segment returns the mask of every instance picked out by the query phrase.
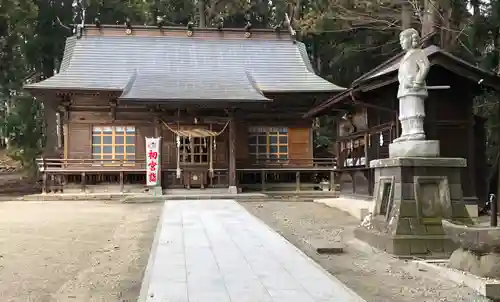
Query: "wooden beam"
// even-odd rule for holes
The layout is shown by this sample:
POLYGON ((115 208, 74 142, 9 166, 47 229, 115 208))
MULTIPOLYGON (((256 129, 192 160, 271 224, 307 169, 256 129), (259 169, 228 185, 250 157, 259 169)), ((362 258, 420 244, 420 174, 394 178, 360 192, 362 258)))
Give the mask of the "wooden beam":
POLYGON ((81 172, 81 189, 82 193, 85 193, 86 187, 86 172, 81 172))
POLYGON ((299 192, 300 190, 300 173, 298 170, 296 173, 296 192, 299 192))
POLYGON ((235 159, 236 141, 236 123, 235 118, 233 112, 230 112, 229 133, 229 175, 228 173, 229 179, 229 186, 230 188, 235 187, 237 186, 236 179, 236 163, 235 159))
POLYGON ((120 193, 123 193, 124 189, 124 172, 122 171, 120 171, 120 193))
POLYGON ((113 121, 117 120, 116 119, 117 104, 116 100, 110 100, 109 103, 110 111, 110 115, 113 121))
MULTIPOLYGON (((330 191, 334 192, 335 190, 335 175, 334 170, 331 170, 330 173, 330 191)), ((337 164, 338 166, 338 163, 337 164)))

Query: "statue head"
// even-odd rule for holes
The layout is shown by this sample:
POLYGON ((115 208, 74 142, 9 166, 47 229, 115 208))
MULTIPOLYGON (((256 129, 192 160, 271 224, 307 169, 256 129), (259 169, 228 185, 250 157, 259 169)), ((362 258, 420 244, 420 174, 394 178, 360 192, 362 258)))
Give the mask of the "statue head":
POLYGON ((401 32, 399 38, 400 36, 400 44, 402 48, 402 49, 406 51, 410 49, 414 49, 418 47, 420 38, 419 35, 418 31, 412 28, 408 28, 401 32))

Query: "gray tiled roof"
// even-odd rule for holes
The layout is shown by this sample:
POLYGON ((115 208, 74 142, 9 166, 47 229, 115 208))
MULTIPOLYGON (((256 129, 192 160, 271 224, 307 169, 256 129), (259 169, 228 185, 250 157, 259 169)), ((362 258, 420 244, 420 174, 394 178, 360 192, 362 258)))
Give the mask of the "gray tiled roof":
POLYGON ((159 72, 137 73, 132 76, 120 99, 123 100, 134 100, 138 99, 155 101, 163 99, 167 96, 169 100, 219 100, 242 101, 250 100, 255 101, 271 101, 263 95, 252 85, 252 81, 244 71, 233 72, 229 78, 227 74, 216 71, 209 72, 205 71, 199 72, 195 70, 172 70, 167 74, 159 72))
MULTIPOLYGON (((388 62, 382 64, 370 72, 355 80, 354 83, 360 83, 364 81, 376 78, 380 76, 385 75, 398 70, 399 68, 400 62, 404 55, 404 53, 402 53, 396 56, 388 62)), ((487 71, 482 69, 459 58, 435 45, 431 45, 424 48, 423 49, 424 52, 431 61, 431 64, 433 64, 431 58, 439 54, 444 56, 463 66, 465 66, 470 69, 480 74, 487 74, 494 75, 487 71)))
POLYGON ((41 82, 26 87, 34 89, 120 90, 129 89, 121 96, 128 99, 146 96, 153 99, 160 97, 170 99, 179 97, 196 99, 208 98, 244 100, 249 98, 255 100, 266 100, 259 92, 321 92, 340 91, 345 89, 325 80, 314 73, 304 45, 299 42, 295 44, 286 40, 265 40, 249 39, 245 40, 188 38, 184 37, 112 36, 85 36, 80 39, 68 38, 65 54, 59 74, 41 82), (137 82, 131 83, 131 78, 137 82))
MULTIPOLYGON (((378 77, 385 74, 395 71, 399 69, 400 62, 403 56, 399 56, 398 58, 380 70, 366 77, 362 78, 367 80, 378 77)), ((423 49, 424 53, 429 57, 435 53, 442 51, 440 48, 434 45, 431 45, 423 49)))

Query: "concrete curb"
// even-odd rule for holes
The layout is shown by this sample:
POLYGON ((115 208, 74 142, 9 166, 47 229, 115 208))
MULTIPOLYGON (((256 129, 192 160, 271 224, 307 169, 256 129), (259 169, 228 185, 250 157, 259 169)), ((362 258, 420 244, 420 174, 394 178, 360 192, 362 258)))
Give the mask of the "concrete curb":
POLYGON ((151 276, 153 271, 156 253, 162 229, 162 225, 163 219, 166 214, 167 206, 166 207, 167 201, 165 201, 163 206, 161 215, 160 215, 154 237, 153 242, 151 246, 150 253, 148 260, 148 263, 144 272, 143 279, 141 286, 140 292, 137 302, 146 302, 148 298, 148 293, 150 284, 151 276))

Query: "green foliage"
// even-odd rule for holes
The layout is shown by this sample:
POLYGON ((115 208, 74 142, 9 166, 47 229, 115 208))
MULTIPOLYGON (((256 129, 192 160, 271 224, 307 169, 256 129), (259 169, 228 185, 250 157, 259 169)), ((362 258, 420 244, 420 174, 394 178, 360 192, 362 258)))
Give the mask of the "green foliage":
POLYGON ((11 113, 6 117, 5 122, 6 135, 9 139, 11 143, 11 149, 9 155, 14 159, 19 161, 24 167, 29 168, 33 167, 35 158, 41 153, 42 141, 42 123, 39 122, 42 121, 40 103, 30 96, 25 95, 14 98, 14 105, 11 113))

